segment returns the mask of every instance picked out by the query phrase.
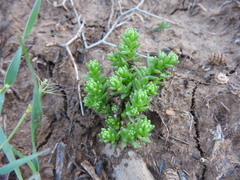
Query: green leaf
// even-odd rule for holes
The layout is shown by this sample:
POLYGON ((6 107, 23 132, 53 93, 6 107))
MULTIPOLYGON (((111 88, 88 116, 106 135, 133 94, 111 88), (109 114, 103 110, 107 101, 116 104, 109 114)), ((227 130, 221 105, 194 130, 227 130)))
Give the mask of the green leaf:
MULTIPOLYGON (((9 67, 6 75, 5 78, 4 84, 12 85, 16 78, 19 68, 20 61, 22 52, 22 47, 19 47, 13 58, 9 67)), ((27 37, 30 33, 33 27, 35 22, 40 8, 41 2, 41 0, 36 0, 36 1, 33 8, 32 7, 31 13, 27 22, 24 33, 23 37, 24 41, 25 41, 27 37)))
POLYGON ((133 84, 134 90, 138 90, 141 89, 141 85, 139 81, 136 79, 134 79, 133 84))
MULTIPOLYGON (((24 44, 23 39, 20 39, 20 43, 23 50, 24 55, 28 65, 32 78, 34 82, 33 99, 32 105, 31 122, 31 129, 32 141, 33 153, 37 152, 36 151, 36 138, 37 128, 41 125, 42 119, 42 109, 41 94, 38 85, 36 76, 31 62, 29 56, 28 52, 24 44)), ((39 166, 37 158, 33 160, 33 162, 37 170, 39 170, 39 166)))
POLYGON ((150 143, 152 141, 148 138, 150 137, 144 137, 140 140, 143 141, 145 143, 150 143))
POLYGON ((37 153, 33 153, 33 154, 17 160, 15 160, 4 166, 0 168, 0 175, 3 175, 9 173, 20 166, 37 157, 50 150, 48 149, 37 153))
MULTIPOLYGON (((11 147, 8 142, 3 148, 3 151, 4 153, 7 157, 10 163, 15 161, 16 160, 11 147)), ((0 128, 0 145, 2 145, 7 139, 3 132, 2 128, 0 128)), ((18 179, 22 180, 23 179, 20 171, 18 167, 15 168, 10 170, 12 171, 14 170, 18 178, 18 179)), ((1 173, 1 167, 0 169, 0 175, 1 173)), ((6 174, 8 173, 4 173, 2 174, 6 174)))
POLYGON ((141 145, 135 141, 134 140, 131 142, 134 148, 141 148, 141 145))
POLYGON ((1 93, 0 96, 0 114, 1 114, 4 101, 5 94, 3 93, 1 93))
POLYGON ((148 83, 149 79, 149 78, 150 77, 146 76, 144 77, 140 80, 140 82, 143 86, 144 85, 148 83))
MULTIPOLYGON (((38 173, 33 163, 31 162, 33 161, 28 161, 27 164, 30 168, 34 174, 38 174, 38 173)), ((26 157, 17 150, 13 147, 12 148, 13 153, 19 157, 19 158, 23 158, 26 157)))
POLYGON ((141 111, 145 111, 149 109, 149 106, 142 106, 144 107, 139 107, 138 110, 141 111))
POLYGON ((36 0, 34 5, 31 11, 31 13, 28 20, 26 25, 25 28, 23 36, 23 40, 25 41, 27 37, 30 33, 34 25, 38 15, 41 4, 41 0, 36 0))
POLYGON ((159 85, 164 85, 165 83, 166 82, 157 81, 156 84, 159 85))
POLYGON ((7 85, 12 85, 14 82, 17 76, 19 68, 21 57, 22 51, 22 47, 19 47, 8 68, 6 76, 5 75, 4 85, 9 84, 7 85))
POLYGON ((150 30, 152 31, 157 31, 161 28, 159 27, 155 27, 150 30))
POLYGON ((136 62, 142 57, 138 56, 134 58, 133 61, 134 62, 136 62))
MULTIPOLYGON (((40 125, 41 127, 42 119, 42 106, 41 97, 38 86, 36 84, 34 87, 33 99, 32 106, 31 123, 31 128, 32 140, 33 152, 36 152, 36 147, 37 129, 40 125)), ((37 170, 39 170, 39 166, 37 158, 32 160, 37 170)))
POLYGON ((121 94, 121 99, 124 99, 130 95, 128 94, 121 94))
POLYGON ((123 141, 121 141, 121 148, 124 149, 127 145, 127 143, 123 141))
POLYGON ((165 63, 164 68, 172 68, 174 66, 171 64, 166 64, 165 63))

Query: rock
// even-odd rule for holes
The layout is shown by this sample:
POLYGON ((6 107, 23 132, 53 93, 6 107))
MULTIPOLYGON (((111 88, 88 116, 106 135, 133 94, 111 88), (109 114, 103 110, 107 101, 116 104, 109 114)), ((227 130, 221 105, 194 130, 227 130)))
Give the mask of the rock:
POLYGON ((175 116, 175 113, 173 109, 171 108, 166 110, 166 114, 169 116, 175 116))
POLYGON ((106 157, 111 158, 113 157, 118 158, 121 154, 121 150, 119 148, 113 149, 111 146, 111 144, 106 144, 103 150, 102 149, 102 154, 106 155, 106 157))
POLYGON ((132 153, 128 153, 131 157, 128 159, 123 159, 119 165, 114 168, 114 171, 113 175, 116 179, 117 180, 154 180, 154 178, 148 169, 145 162, 141 159, 136 157, 136 155, 131 152, 132 153))

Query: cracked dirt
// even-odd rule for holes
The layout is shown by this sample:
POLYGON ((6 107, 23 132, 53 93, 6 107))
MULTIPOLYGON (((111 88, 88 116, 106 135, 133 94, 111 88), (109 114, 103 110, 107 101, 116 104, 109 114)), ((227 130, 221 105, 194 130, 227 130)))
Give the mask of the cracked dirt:
MULTIPOLYGON (((200 124, 196 113, 195 112, 196 101, 195 98, 196 100, 195 94, 198 87, 198 83, 199 82, 195 83, 195 87, 193 88, 192 95, 191 106, 191 110, 190 112, 193 118, 194 124, 195 133, 195 137, 194 138, 196 143, 196 147, 198 150, 200 154, 200 157, 204 157, 205 155, 204 151, 202 150, 201 145, 199 141, 200 135, 199 128, 200 124)), ((203 166, 201 177, 205 177, 206 168, 207 168, 205 164, 203 166)))
MULTIPOLYGON (((43 110, 44 114, 43 123, 38 135, 38 150, 49 148, 53 149, 58 142, 64 150, 62 179, 91 179, 90 175, 82 168, 81 163, 88 161, 93 168, 101 169, 102 179, 113 179, 113 168, 123 160, 128 158, 128 151, 133 151, 143 159, 155 179, 203 179, 207 180, 220 179, 239 179, 240 169, 240 114, 239 110, 240 106, 240 48, 238 40, 240 36, 240 6, 238 1, 234 0, 224 5, 225 0, 215 1, 201 0, 197 1, 187 0, 176 1, 178 0, 162 1, 146 0, 142 6, 144 10, 167 18, 180 24, 180 26, 173 25, 164 32, 152 32, 151 28, 161 21, 152 17, 141 14, 133 14, 128 23, 116 28, 107 40, 115 44, 120 42, 119 35, 123 33, 126 28, 134 27, 138 29, 141 45, 139 53, 154 55, 159 49, 167 50, 171 49, 178 53, 180 62, 172 71, 172 75, 159 90, 160 95, 154 98, 151 109, 146 114, 156 127, 153 131, 150 143, 140 149, 127 148, 123 150, 119 149, 110 157, 104 151, 107 145, 99 142, 98 134, 103 125, 101 115, 97 115, 91 110, 85 107, 85 116, 82 116, 79 106, 75 75, 73 66, 65 49, 57 46, 45 46, 52 43, 64 43, 74 35, 77 30, 76 19, 69 3, 67 3, 68 11, 61 7, 55 8, 51 1, 43 1, 38 20, 26 44, 32 58, 37 57, 39 62, 33 64, 39 77, 51 80, 56 90, 56 94, 43 96, 43 110)), ((17 37, 22 32, 33 2, 29 0, 23 1, 10 1, 0 1, 0 82, 4 81, 4 73, 18 45, 17 37)), ((8 135, 16 125, 19 118, 31 101, 32 91, 32 82, 25 61, 22 61, 18 77, 13 87, 14 91, 9 91, 4 105, 1 126, 6 122, 6 131, 8 135)), ((94 1, 95 0, 85 1, 75 1, 76 9, 86 22, 84 30, 88 44, 96 42, 102 38, 109 28, 109 19, 113 1, 108 0, 94 1)), ((81 75, 80 82, 82 90, 85 80, 83 76, 86 72, 85 64, 92 59, 97 59, 103 66, 103 74, 111 73, 110 64, 107 60, 107 54, 115 49, 106 45, 100 45, 88 50, 84 49, 83 40, 80 38, 70 46, 78 66, 78 70, 81 75)), ((31 148, 29 118, 22 124, 21 128, 11 142, 22 154, 30 154, 31 148)), ((56 150, 54 154, 49 154, 40 158, 42 179, 50 179, 57 178, 56 171, 56 150)), ((122 6, 123 10, 135 7, 138 1, 123 1, 122 6)), ((31 171, 25 166, 21 168, 25 177, 30 177, 31 171)), ((115 0, 115 12, 119 11, 118 2, 115 0)), ((3 158, 1 153, 0 166, 3 158)), ((85 96, 83 90, 81 96, 85 96)))

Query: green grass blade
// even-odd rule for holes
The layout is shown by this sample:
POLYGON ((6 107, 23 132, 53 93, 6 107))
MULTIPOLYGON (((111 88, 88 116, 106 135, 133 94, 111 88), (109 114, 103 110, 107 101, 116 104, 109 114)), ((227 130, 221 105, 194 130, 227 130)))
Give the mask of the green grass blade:
MULTIPOLYGON (((42 117, 42 107, 41 96, 38 85, 36 76, 31 62, 29 56, 28 52, 24 44, 23 39, 22 40, 21 38, 20 43, 23 50, 23 53, 27 62, 28 66, 29 69, 34 82, 33 100, 32 105, 31 124, 32 145, 33 149, 33 153, 37 152, 36 151, 36 137, 37 129, 40 125, 41 127, 42 117)), ((32 160, 37 170, 39 169, 39 166, 37 158, 32 160)))
POLYGON ((5 145, 5 144, 9 143, 10 139, 14 136, 17 131, 28 114, 30 114, 32 107, 31 109, 31 105, 29 105, 24 113, 18 122, 16 126, 8 137, 6 141, 0 145, 0 151, 5 145))
MULTIPOLYGON (((27 164, 30 168, 32 170, 33 174, 38 174, 38 173, 33 163, 31 162, 33 161, 28 161, 27 164)), ((13 147, 12 146, 12 150, 14 154, 21 158, 22 158, 26 157, 17 150, 13 147)))
POLYGON ((31 11, 31 13, 28 20, 26 25, 25 28, 23 36, 24 41, 25 41, 27 37, 30 33, 34 25, 38 15, 41 4, 41 0, 36 0, 34 5, 31 11))
MULTIPOLYGON (((21 57, 22 51, 22 47, 19 47, 14 57, 13 58, 11 63, 9 67, 6 75, 5 78, 4 84, 12 85, 16 78, 18 71, 21 57)), ((23 37, 24 41, 25 41, 27 37, 30 33, 33 27, 38 15, 41 3, 41 0, 36 0, 36 1, 31 11, 31 13, 27 22, 24 32, 23 37)))
POLYGON ((20 47, 19 47, 12 60, 7 72, 6 77, 5 75, 4 85, 12 85, 15 80, 18 73, 21 57, 22 52, 22 48, 20 47))
MULTIPOLYGON (((42 109, 41 96, 39 90, 40 89, 36 86, 34 86, 33 100, 32 105, 31 123, 31 130, 32 142, 33 152, 36 152, 36 147, 37 129, 40 125, 41 127, 42 119, 42 109)), ((39 165, 37 159, 34 159, 33 162, 34 163, 37 170, 39 169, 39 165)))
POLYGON ((29 56, 28 52, 23 42, 23 40, 21 40, 21 44, 25 58, 27 62, 28 66, 29 69, 34 82, 33 100, 32 105, 32 115, 31 117, 34 122, 34 127, 39 127, 41 125, 42 115, 42 109, 41 96, 38 83, 37 84, 37 79, 31 62, 29 56))
POLYGON ((3 93, 1 93, 0 96, 0 114, 1 114, 4 101, 5 94, 3 93))
MULTIPOLYGON (((3 148, 4 153, 7 157, 10 163, 16 160, 13 152, 11 146, 7 143, 3 148)), ((0 128, 0 145, 2 145, 7 139, 3 132, 2 128, 0 128)), ((22 180, 23 179, 20 171, 19 168, 15 168, 15 170, 14 170, 19 180, 22 180)), ((5 174, 7 174, 6 172, 5 174)))
POLYGON ((31 60, 30 60, 28 52, 23 40, 24 39, 20 39, 20 44, 23 51, 23 53, 25 57, 25 59, 27 63, 28 67, 30 71, 30 73, 34 82, 34 86, 37 85, 38 87, 37 80, 34 69, 33 68, 31 60))
POLYGON ((23 158, 13 161, 6 165, 0 168, 0 175, 3 175, 9 173, 20 166, 37 157, 50 150, 49 149, 36 153, 31 154, 33 155, 26 156, 23 158))

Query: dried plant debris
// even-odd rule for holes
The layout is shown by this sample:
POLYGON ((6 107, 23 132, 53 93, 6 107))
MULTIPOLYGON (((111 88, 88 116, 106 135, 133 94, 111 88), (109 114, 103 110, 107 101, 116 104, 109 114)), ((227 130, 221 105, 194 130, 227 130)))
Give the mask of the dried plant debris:
POLYGON ((227 75, 223 73, 220 73, 215 76, 215 81, 220 84, 225 84, 229 81, 229 77, 225 76, 227 75))
POLYGON ((226 65, 226 59, 225 55, 220 52, 213 52, 209 58, 209 64, 212 64, 217 66, 222 65, 226 65))
POLYGON ((82 166, 89 174, 94 180, 101 180, 101 178, 99 178, 99 176, 95 173, 95 169, 94 168, 89 162, 85 160, 85 162, 84 160, 81 164, 82 166))

